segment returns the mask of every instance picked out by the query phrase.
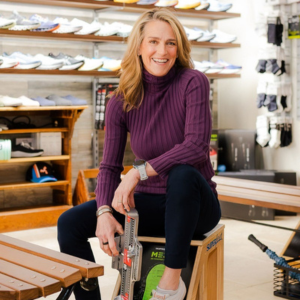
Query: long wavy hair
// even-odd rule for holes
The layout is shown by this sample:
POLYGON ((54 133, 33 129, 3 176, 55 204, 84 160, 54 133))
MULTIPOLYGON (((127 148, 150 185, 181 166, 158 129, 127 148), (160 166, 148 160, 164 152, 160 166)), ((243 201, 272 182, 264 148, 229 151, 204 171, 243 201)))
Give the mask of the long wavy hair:
POLYGON ((144 91, 142 79, 143 62, 138 53, 145 34, 145 28, 146 24, 153 20, 157 20, 167 22, 172 28, 176 38, 177 44, 177 54, 178 56, 175 63, 176 67, 181 68, 188 68, 190 69, 194 67, 190 54, 191 50, 190 43, 183 27, 179 21, 170 10, 163 8, 155 8, 155 9, 147 11, 141 15, 134 25, 131 33, 128 39, 128 45, 121 64, 120 79, 119 85, 113 94, 120 96, 123 102, 123 109, 127 112, 140 106, 144 97, 144 91))

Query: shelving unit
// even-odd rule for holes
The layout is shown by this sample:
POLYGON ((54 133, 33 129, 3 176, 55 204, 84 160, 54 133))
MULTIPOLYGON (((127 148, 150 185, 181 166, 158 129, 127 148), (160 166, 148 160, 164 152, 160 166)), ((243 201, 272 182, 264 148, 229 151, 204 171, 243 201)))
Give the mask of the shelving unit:
MULTIPOLYGON (((46 205, 41 205, 37 207, 22 207, 0 210, 0 232, 42 227, 56 224, 58 216, 72 206, 71 173, 71 141, 75 122, 86 107, 69 107, 24 107, 16 108, 10 107, 0 108, 0 116, 16 116, 25 114, 30 116, 47 115, 60 120, 59 127, 51 128, 14 129, 0 132, 0 138, 6 135, 26 134, 40 132, 61 132, 63 141, 63 155, 57 156, 45 156, 30 158, 13 158, 7 161, 0 161, 5 166, 30 163, 41 161, 50 161, 57 175, 59 174, 57 182, 49 182, 40 184, 27 182, 0 183, 0 191, 19 189, 51 188, 53 192, 53 202, 50 206, 46 205)), ((151 5, 142 6, 135 4, 126 4, 109 1, 83 0, 5 0, 5 3, 19 3, 36 5, 86 9, 91 9, 97 12, 112 11, 132 12, 141 13, 155 6, 151 5)), ((0 37, 11 39, 38 39, 48 41, 52 40, 66 42, 89 42, 94 44, 101 43, 108 43, 123 44, 127 42, 126 38, 115 36, 102 37, 93 35, 57 34, 47 32, 40 32, 20 31, 0 30, 0 37)), ((118 72, 90 71, 30 70, 6 69, 0 69, 0 76, 3 74, 13 76, 18 75, 51 76, 89 76, 94 78, 94 89, 98 78, 118 77, 118 72)), ((240 17, 238 13, 198 11, 193 9, 185 10, 170 8, 178 16, 204 19, 210 22, 224 19, 240 17)), ((216 43, 191 41, 192 47, 208 49, 229 49, 241 47, 236 43, 216 43)), ((205 74, 210 80, 219 79, 239 78, 240 74, 205 74)), ((94 134, 94 150, 98 148, 97 130, 94 134)))
POLYGON ((42 161, 47 161, 51 162, 58 181, 54 182, 37 183, 27 182, 20 182, 0 183, 0 191, 16 189, 32 189, 50 187, 53 191, 53 206, 49 206, 45 209, 40 207, 32 208, 31 207, 2 211, 0 213, 0 232, 4 232, 12 230, 19 230, 39 227, 44 226, 51 226, 55 225, 60 214, 64 211, 72 207, 71 172, 71 142, 75 123, 83 111, 87 106, 55 106, 51 107, 26 107, 14 108, 10 107, 4 108, 0 107, 0 116, 8 117, 25 115, 36 116, 36 115, 54 118, 59 122, 60 128, 54 128, 15 129, 0 132, 1 135, 26 134, 36 132, 62 132, 62 155, 56 156, 48 156, 17 158, 11 158, 10 160, 0 161, 0 165, 18 164, 42 161))

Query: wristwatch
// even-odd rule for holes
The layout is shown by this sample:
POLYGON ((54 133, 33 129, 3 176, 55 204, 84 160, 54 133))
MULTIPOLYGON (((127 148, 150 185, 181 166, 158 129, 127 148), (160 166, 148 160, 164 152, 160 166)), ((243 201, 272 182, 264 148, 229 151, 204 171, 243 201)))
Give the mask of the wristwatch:
POLYGON ((148 177, 146 171, 146 166, 147 162, 144 160, 137 160, 133 163, 133 167, 139 171, 140 176, 140 180, 142 181, 148 179, 148 177))

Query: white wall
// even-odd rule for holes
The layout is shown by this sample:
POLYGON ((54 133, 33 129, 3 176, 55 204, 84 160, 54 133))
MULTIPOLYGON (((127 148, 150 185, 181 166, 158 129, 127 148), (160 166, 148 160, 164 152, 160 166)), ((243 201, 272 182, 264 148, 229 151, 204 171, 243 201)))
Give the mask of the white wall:
MULTIPOLYGON (((239 36, 237 42, 241 44, 241 48, 221 50, 218 51, 218 58, 243 67, 240 79, 218 80, 218 128, 244 129, 254 129, 257 115, 267 112, 256 108, 256 88, 258 80, 258 75, 255 69, 258 60, 257 56, 259 41, 255 31, 255 0, 230 0, 234 7, 229 11, 241 13, 241 18, 218 21, 218 28, 223 31, 229 33, 239 36)), ((293 86, 293 92, 292 109, 291 114, 293 118, 293 143, 288 147, 276 149, 263 148, 265 169, 290 170, 298 172, 298 186, 300 183, 300 139, 300 123, 297 119, 297 102, 296 91, 297 93, 296 74, 297 44, 299 41, 296 40, 292 42, 291 64, 291 74, 294 79, 293 86)))

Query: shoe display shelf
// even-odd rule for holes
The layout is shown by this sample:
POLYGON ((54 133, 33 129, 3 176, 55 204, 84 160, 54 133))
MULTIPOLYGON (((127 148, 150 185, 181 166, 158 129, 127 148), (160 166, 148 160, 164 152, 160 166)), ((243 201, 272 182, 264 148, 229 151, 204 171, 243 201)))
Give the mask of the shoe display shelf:
MULTIPOLYGON (((127 12, 137 12, 141 13, 146 10, 154 8, 154 5, 138 5, 134 3, 121 3, 110 1, 81 0, 6 0, 6 2, 13 2, 29 4, 46 5, 67 7, 98 10, 109 8, 112 9, 121 10, 127 12)), ((169 8, 179 16, 186 16, 191 17, 208 19, 215 20, 219 20, 231 18, 240 17, 240 14, 236 13, 224 12, 212 12, 204 10, 186 9, 181 9, 169 8)))
MULTIPOLYGON (((4 37, 21 38, 32 38, 52 40, 74 41, 99 43, 100 42, 112 42, 123 43, 127 41, 127 39, 122 37, 116 36, 97 36, 92 34, 88 35, 64 34, 48 32, 42 32, 20 31, 6 30, 0 29, 0 36, 4 37)), ((192 41, 191 43, 193 47, 209 48, 214 49, 218 49, 239 48, 241 44, 231 43, 220 43, 200 42, 192 41)))
MULTIPOLYGON (((32 69, 28 70, 24 70, 8 68, 9 69, 0 69, 0 75, 3 74, 17 74, 38 75, 58 75, 77 76, 81 76, 102 77, 116 77, 118 76, 118 72, 101 71, 81 71, 73 70, 69 71, 53 70, 38 70, 32 69)), ((214 73, 216 74, 206 74, 206 76, 210 79, 223 79, 234 78, 238 78, 241 76, 238 74, 220 74, 214 73)))
POLYGON ((0 164, 12 165, 12 169, 15 164, 22 164, 30 162, 33 164, 39 161, 44 161, 51 162, 52 166, 55 171, 55 175, 58 180, 54 182, 35 183, 26 181, 24 173, 24 181, 20 182, 1 183, 1 176, 0 179, 0 191, 16 189, 24 189, 24 192, 29 189, 43 188, 47 187, 52 189, 52 204, 49 206, 21 207, 10 209, 1 209, 0 214, 0 232, 29 229, 56 225, 58 217, 65 211, 72 207, 71 170, 71 143, 75 123, 83 111, 87 106, 55 106, 51 107, 22 107, 18 108, 8 107, 0 107, 0 116, 11 117, 22 116, 26 115, 31 117, 38 116, 42 116, 57 120, 59 126, 52 128, 14 129, 1 131, 0 136, 8 135, 12 138, 17 134, 27 134, 39 132, 62 132, 62 155, 56 156, 49 156, 14 158, 4 161, 0 161, 0 164))

